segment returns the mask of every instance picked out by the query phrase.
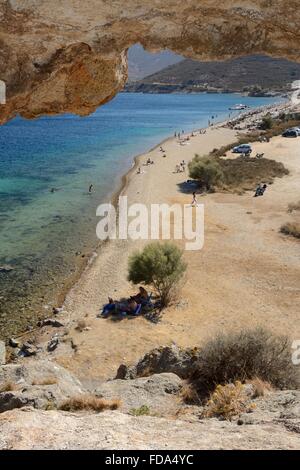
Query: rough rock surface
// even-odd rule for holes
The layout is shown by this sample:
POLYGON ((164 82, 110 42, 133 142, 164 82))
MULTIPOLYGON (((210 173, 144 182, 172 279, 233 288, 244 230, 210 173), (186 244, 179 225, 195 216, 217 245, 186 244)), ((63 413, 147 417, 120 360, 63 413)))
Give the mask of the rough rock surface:
POLYGON ((98 387, 95 392, 96 395, 107 399, 120 398, 122 401, 121 411, 130 412, 134 409, 138 409, 145 405, 149 410, 149 414, 158 414, 161 416, 174 415, 180 406, 179 394, 182 386, 182 381, 177 375, 170 373, 163 373, 161 374, 156 374, 146 378, 138 378, 134 380, 115 380, 107 382, 98 387))
POLYGON ((2 365, 6 363, 6 349, 5 342, 0 340, 0 365, 2 365))
MULTIPOLYGON (((228 422, 215 419, 198 420, 192 422, 148 416, 142 416, 136 417, 116 411, 109 411, 99 414, 82 412, 77 414, 57 411, 46 411, 24 408, 20 410, 9 411, 0 415, 0 449, 218 449, 299 449, 300 445, 299 422, 299 412, 297 420, 278 419, 276 410, 260 411, 260 418, 253 424, 238 425, 237 422, 228 422)), ((291 408, 299 407, 299 393, 294 401, 291 408)), ((275 394, 276 398, 274 402, 280 401, 281 392, 275 394)), ((285 406, 285 414, 290 412, 289 406, 285 406)), ((250 415, 255 416, 256 412, 250 415)))
POLYGON ((123 87, 127 77, 127 48, 138 42, 149 50, 155 51, 167 48, 191 58, 212 59, 221 59, 254 53, 264 53, 299 60, 300 12, 297 0, 224 0, 216 6, 216 2, 211 0, 187 0, 183 3, 176 0, 122 0, 88 0, 84 2, 76 0, 0 0, 0 79, 6 82, 7 90, 7 104, 0 107, 0 121, 4 122, 18 113, 29 118, 45 114, 72 112, 85 115, 93 111, 100 105, 108 101, 123 87))
POLYGON ((37 360, 24 363, 16 364, 8 364, 0 368, 0 385, 10 384, 12 390, 0 393, 0 413, 4 412, 11 409, 24 407, 29 405, 38 408, 42 408, 55 407, 68 397, 84 393, 84 390, 80 382, 65 369, 53 362, 43 360, 35 361, 37 360))
POLYGON ((173 373, 184 379, 190 377, 194 370, 194 365, 196 364, 198 349, 182 350, 175 344, 172 345, 155 349, 146 354, 136 365, 130 366, 123 364, 120 366, 117 372, 116 379, 132 379, 139 377, 148 376, 155 373, 156 374, 167 372, 173 373))
POLYGON ((181 389, 184 384, 183 380, 173 373, 163 373, 126 380, 112 380, 98 386, 94 394, 106 398, 119 398, 123 403, 118 411, 108 411, 100 414, 88 411, 74 412, 63 412, 56 409, 61 402, 69 397, 87 393, 82 387, 79 381, 53 361, 27 359, 18 364, 8 364, 0 367, 0 384, 3 391, 7 383, 7 391, 0 392, 0 449, 187 449, 300 449, 300 391, 286 391, 269 393, 266 397, 256 398, 254 412, 242 414, 230 422, 213 419, 200 419, 202 407, 185 405, 181 399, 181 389), (146 415, 134 416, 133 409, 138 410, 142 407, 147 407, 146 415))

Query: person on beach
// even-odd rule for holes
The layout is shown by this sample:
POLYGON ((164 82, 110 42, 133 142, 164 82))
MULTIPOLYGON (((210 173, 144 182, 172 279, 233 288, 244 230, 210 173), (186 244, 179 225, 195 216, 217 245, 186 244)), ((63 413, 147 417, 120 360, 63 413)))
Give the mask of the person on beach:
POLYGON ((147 291, 144 287, 140 286, 139 288, 139 292, 135 295, 130 298, 134 300, 138 303, 142 303, 143 301, 147 301, 149 296, 147 291))
POLYGON ((254 197, 258 197, 260 195, 262 187, 261 182, 257 187, 255 191, 254 197))
POLYGON ((137 174, 141 174, 141 168, 139 167, 137 171, 137 174))
POLYGON ((191 206, 196 206, 198 205, 196 196, 196 192, 193 192, 193 197, 192 201, 191 206))
POLYGON ((267 188, 267 184, 264 184, 262 188, 261 195, 263 196, 267 188))
POLYGON ((90 184, 89 189, 89 194, 91 194, 93 190, 93 184, 90 184))
POLYGON ((114 312, 116 308, 116 303, 113 299, 109 297, 109 301, 108 304, 104 305, 103 309, 100 315, 101 316, 105 317, 109 315, 109 314, 114 312))
POLYGON ((267 188, 267 185, 266 184, 262 185, 261 182, 256 189, 254 196, 254 197, 263 196, 267 188))

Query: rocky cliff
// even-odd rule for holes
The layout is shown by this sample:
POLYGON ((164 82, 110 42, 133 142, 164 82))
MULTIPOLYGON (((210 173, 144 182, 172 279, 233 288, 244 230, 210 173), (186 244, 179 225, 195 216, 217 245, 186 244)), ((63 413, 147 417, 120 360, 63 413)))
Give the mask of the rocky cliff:
POLYGON ((187 0, 183 3, 176 0, 128 0, 125 5, 123 0, 89 0, 82 2, 75 0, 53 0, 49 3, 42 0, 1 0, 0 5, 0 79, 6 83, 7 93, 7 104, 0 107, 0 121, 4 122, 18 113, 28 118, 46 114, 72 112, 84 115, 92 112, 100 105, 111 99, 125 84, 127 77, 127 49, 139 41, 147 50, 156 51, 166 48, 191 58, 206 60, 230 58, 236 56, 259 53, 299 60, 299 39, 300 11, 296 0, 271 0, 267 2, 260 0, 224 0, 221 5, 211 0, 187 0))
POLYGON ((273 391, 258 396, 253 385, 245 385, 244 389, 252 404, 251 410, 238 413, 230 420, 203 417, 204 406, 197 404, 186 404, 183 398, 187 383, 185 378, 193 372, 194 362, 191 351, 182 351, 174 346, 155 350, 146 355, 134 366, 120 368, 116 379, 97 384, 88 390, 71 374, 52 360, 34 360, 28 357, 17 363, 0 366, 0 449, 206 449, 300 449, 300 391, 295 390, 273 391), (87 409, 62 411, 62 404, 73 397, 86 397, 88 393, 99 399, 111 400, 120 399, 119 410, 99 413, 87 409))

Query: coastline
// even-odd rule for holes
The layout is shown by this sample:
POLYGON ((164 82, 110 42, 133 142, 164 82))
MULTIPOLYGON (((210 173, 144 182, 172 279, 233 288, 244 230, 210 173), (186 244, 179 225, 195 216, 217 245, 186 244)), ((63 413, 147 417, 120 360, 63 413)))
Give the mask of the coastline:
MULTIPOLYGON (((298 333, 291 328, 292 322, 288 321, 297 292, 296 287, 287 287, 282 299, 277 299, 269 288, 270 258, 273 263, 273 277, 278 274, 273 284, 282 283, 283 274, 291 286, 296 285, 300 267, 296 264, 297 243, 278 235, 278 224, 286 219, 286 207, 298 192, 298 181, 292 167, 299 164, 293 148, 288 150, 288 157, 293 156, 290 175, 277 180, 269 189, 267 197, 259 201, 261 207, 253 208, 257 203, 249 192, 242 195, 227 193, 206 194, 201 197, 201 202, 205 204, 205 248, 197 252, 184 252, 188 266, 187 280, 182 290, 181 301, 167 308, 157 324, 142 317, 122 321, 104 320, 96 317, 109 296, 116 298, 128 297, 137 289, 127 281, 127 257, 134 251, 143 247, 147 241, 113 240, 101 244, 96 255, 66 296, 63 310, 58 316, 76 347, 76 354, 65 339, 53 354, 56 361, 77 374, 81 380, 92 383, 112 378, 121 363, 133 363, 146 352, 162 345, 168 345, 175 341, 181 347, 195 346, 199 341, 229 326, 233 328, 255 325, 269 326, 271 311, 273 316, 272 329, 288 333, 292 337, 298 333), (77 323, 83 320, 88 328, 83 333, 77 330, 77 323), (255 267, 258 262, 261 267, 258 282, 255 267), (263 225, 257 233, 257 225, 261 219, 263 225), (277 316, 278 304, 284 314, 277 316), (246 236, 254 231, 256 238, 246 236), (246 281, 249 277, 253 278, 250 284, 246 281), (295 259, 292 263, 286 259, 295 259), (265 285, 260 294, 261 285, 265 285), (288 274, 281 272, 288 269, 288 274)), ((136 156, 132 167, 124 176, 120 193, 127 194, 129 204, 141 202, 147 206, 152 203, 188 203, 190 195, 180 191, 180 184, 187 175, 174 173, 174 166, 181 161, 183 155, 187 163, 197 153, 207 154, 214 148, 234 142, 236 131, 224 127, 224 123, 220 123, 208 129, 206 134, 193 137, 189 146, 180 146, 175 138, 168 138, 164 145, 168 158, 161 158, 158 144, 151 152, 136 156), (142 167, 145 171, 138 175, 135 168, 149 157, 155 161, 154 165, 142 167)), ((270 157, 282 161, 282 137, 275 137, 270 144, 253 143, 254 151, 264 151, 270 157)), ((52 330, 48 327, 43 327, 39 335, 39 342, 46 345, 52 330)), ((289 104, 280 105, 287 108, 289 104)))
MULTIPOLYGON (((84 258, 77 261, 77 269, 75 274, 70 276, 67 278, 63 289, 58 291, 55 299, 57 308, 64 305, 68 297, 68 295, 77 284, 81 278, 91 267, 98 257, 100 252, 111 242, 107 240, 105 241, 100 241, 86 254, 84 258)), ((133 157, 131 167, 120 178, 118 185, 108 200, 116 207, 119 196, 125 194, 132 181, 132 179, 145 156, 156 152, 161 147, 177 140, 172 136, 168 136, 158 143, 153 146, 147 151, 139 154, 133 157)), ((283 106, 288 107, 289 103, 279 103, 250 109, 233 118, 236 119, 246 116, 251 118, 258 113, 263 112, 267 109, 278 108, 278 106, 283 106)), ((224 121, 216 122, 215 124, 205 130, 212 130, 220 128, 228 123, 228 119, 224 121)), ((38 331, 38 327, 15 336, 19 338, 29 335, 38 331)), ((187 136, 199 129, 193 129, 185 134, 187 136)), ((44 318, 48 315, 46 312, 44 318)))

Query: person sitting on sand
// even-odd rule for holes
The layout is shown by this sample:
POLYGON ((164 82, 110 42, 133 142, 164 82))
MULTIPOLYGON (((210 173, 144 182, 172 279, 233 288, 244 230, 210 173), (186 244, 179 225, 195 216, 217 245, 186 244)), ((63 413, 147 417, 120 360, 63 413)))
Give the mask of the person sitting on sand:
POLYGON ((261 182, 257 187, 255 191, 254 197, 257 197, 261 195, 261 193, 262 187, 261 182))
POLYGON ((256 189, 254 197, 263 196, 267 188, 267 186, 265 183, 262 187, 261 182, 256 189))
POLYGON ((267 188, 267 184, 264 184, 261 191, 261 196, 263 196, 267 188))
POLYGON ((140 286, 139 288, 139 292, 135 295, 130 298, 132 299, 139 303, 143 301, 148 300, 148 293, 146 289, 144 287, 140 286))
POLYGON ((138 303, 135 299, 131 298, 128 300, 128 304, 126 306, 122 306, 121 310, 121 314, 124 316, 128 315, 126 314, 133 315, 138 315, 140 312, 142 307, 141 303, 138 303))

